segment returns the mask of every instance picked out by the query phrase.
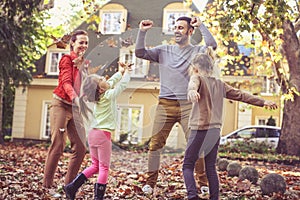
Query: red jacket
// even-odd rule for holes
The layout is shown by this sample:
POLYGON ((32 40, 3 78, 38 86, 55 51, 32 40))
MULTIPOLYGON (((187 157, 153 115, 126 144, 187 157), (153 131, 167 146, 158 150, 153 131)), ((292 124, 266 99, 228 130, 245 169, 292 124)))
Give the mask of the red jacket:
POLYGON ((72 101, 75 97, 79 96, 80 92, 81 80, 81 76, 80 72, 78 68, 74 66, 73 61, 73 60, 79 56, 73 52, 71 52, 70 55, 64 55, 59 62, 59 69, 58 86, 54 89, 53 93, 55 94, 64 100, 71 103, 72 101))

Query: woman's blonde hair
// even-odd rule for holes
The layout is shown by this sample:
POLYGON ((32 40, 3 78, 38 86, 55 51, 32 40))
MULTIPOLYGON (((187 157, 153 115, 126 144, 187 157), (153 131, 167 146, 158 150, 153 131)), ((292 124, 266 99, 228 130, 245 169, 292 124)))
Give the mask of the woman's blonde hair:
POLYGON ((100 94, 101 96, 99 82, 100 82, 105 78, 96 74, 89 74, 84 80, 81 86, 81 95, 79 99, 80 108, 81 112, 85 118, 88 118, 88 113, 92 112, 90 108, 88 106, 85 101, 86 100, 89 102, 96 102, 100 101, 100 94))

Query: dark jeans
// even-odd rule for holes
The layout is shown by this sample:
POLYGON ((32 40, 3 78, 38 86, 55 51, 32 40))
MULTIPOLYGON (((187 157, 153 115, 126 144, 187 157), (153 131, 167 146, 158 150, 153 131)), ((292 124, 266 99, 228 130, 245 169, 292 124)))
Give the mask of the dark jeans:
POLYGON ((194 172, 195 164, 199 157, 203 157, 204 155, 206 173, 209 183, 210 199, 215 200, 219 200, 219 182, 218 175, 216 169, 216 161, 218 149, 220 138, 220 129, 210 129, 208 130, 192 130, 189 137, 184 159, 183 166, 183 174, 188 196, 188 199, 190 199, 197 196, 197 190, 194 176, 194 172))

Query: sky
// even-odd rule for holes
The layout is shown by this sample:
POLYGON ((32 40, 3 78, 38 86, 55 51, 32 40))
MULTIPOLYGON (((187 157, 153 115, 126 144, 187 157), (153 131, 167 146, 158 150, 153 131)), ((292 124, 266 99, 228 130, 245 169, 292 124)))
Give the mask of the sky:
POLYGON ((46 24, 55 27, 65 23, 70 15, 74 12, 79 11, 77 10, 83 9, 82 0, 54 0, 54 7, 49 10, 50 15, 51 15, 50 19, 46 20, 46 24), (78 5, 76 6, 72 6, 71 3, 75 5, 78 5))

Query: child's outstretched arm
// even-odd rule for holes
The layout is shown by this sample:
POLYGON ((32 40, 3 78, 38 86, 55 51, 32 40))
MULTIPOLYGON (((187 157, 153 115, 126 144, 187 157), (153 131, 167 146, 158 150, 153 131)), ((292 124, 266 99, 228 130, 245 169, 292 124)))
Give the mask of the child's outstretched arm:
POLYGON ((278 108, 277 104, 274 102, 267 100, 264 102, 264 107, 270 109, 272 109, 273 110, 278 108))
POLYGON ((120 66, 121 67, 119 71, 112 75, 112 77, 110 77, 107 81, 110 86, 110 88, 114 88, 117 83, 120 82, 126 70, 127 71, 131 71, 131 67, 133 64, 126 63, 120 62, 118 62, 120 66))
POLYGON ((122 67, 121 68, 120 70, 122 74, 123 75, 125 71, 132 71, 131 65, 132 67, 133 63, 128 63, 120 62, 119 60, 118 64, 122 67))
POLYGON ((126 87, 130 80, 130 76, 131 66, 134 64, 131 64, 119 62, 121 68, 118 73, 120 74, 118 75, 122 74, 121 78, 118 83, 118 84, 115 85, 115 87, 109 90, 105 93, 106 98, 114 99, 115 98, 123 91, 127 88, 126 87))
POLYGON ((277 107, 276 103, 268 100, 264 100, 264 99, 254 95, 250 94, 238 89, 234 88, 231 86, 225 83, 224 84, 224 85, 226 93, 226 98, 233 100, 239 101, 253 105, 257 106, 264 107, 271 109, 277 109, 278 105, 277 107))

